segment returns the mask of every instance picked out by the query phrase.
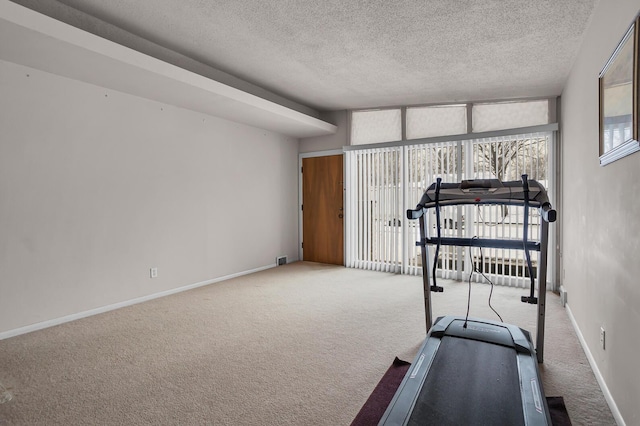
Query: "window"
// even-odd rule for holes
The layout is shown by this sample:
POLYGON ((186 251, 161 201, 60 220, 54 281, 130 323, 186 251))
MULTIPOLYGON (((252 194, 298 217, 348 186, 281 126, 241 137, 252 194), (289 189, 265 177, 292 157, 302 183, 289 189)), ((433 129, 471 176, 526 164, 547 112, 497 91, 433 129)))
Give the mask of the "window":
POLYGON ((472 109, 473 127, 473 133, 525 127, 547 124, 549 123, 549 100, 528 101, 487 103, 474 104, 472 109))
MULTIPOLYGON (((351 145, 360 145, 345 149, 346 212, 345 231, 346 266, 359 268, 416 274, 421 273, 421 258, 416 244, 417 222, 405 220, 406 209, 415 207, 425 189, 439 177, 445 182, 458 182, 463 179, 484 178, 497 178, 501 180, 519 180, 523 173, 546 187, 553 199, 554 133, 556 129, 553 106, 554 98, 550 99, 420 106, 352 112, 351 145), (520 133, 524 127, 529 127, 525 134, 520 133)), ((443 232, 450 236, 516 236, 523 219, 522 208, 493 206, 476 209, 471 206, 449 206, 444 213, 443 232)), ((503 249, 486 249, 485 270, 498 285, 529 286, 523 252, 503 249)), ((443 277, 459 279, 471 275, 471 263, 480 261, 476 252, 466 248, 449 247, 441 249, 437 263, 438 273, 443 277)), ((535 237, 540 218, 534 214, 529 217, 531 238, 535 237)), ((429 215, 430 227, 435 219, 429 215)), ((612 138, 624 136, 612 133, 612 138)), ((553 269, 553 255, 549 262, 553 269)))
POLYGON ((351 121, 351 144, 356 145, 377 143, 394 141, 398 141, 402 139, 402 115, 400 109, 386 109, 380 110, 356 111, 352 112, 351 121))
POLYGON ((407 131, 407 139, 412 139, 469 133, 467 132, 467 109, 466 105, 445 105, 441 106, 417 107, 407 108, 407 115, 406 119, 407 131))
MULTIPOLYGON (((555 122, 553 116, 555 109, 550 108, 556 98, 544 99, 437 105, 357 110, 351 112, 350 145, 364 145, 399 141, 506 130, 546 125, 555 122)), ((615 138, 623 139, 623 134, 612 133, 605 136, 607 143, 615 143, 615 138)))
MULTIPOLYGON (((346 151, 346 203, 345 242, 347 267, 413 274, 421 273, 421 251, 414 243, 420 238, 417 221, 406 220, 405 210, 415 207, 427 187, 439 177, 445 182, 458 182, 465 179, 480 179, 520 180, 523 173, 546 187, 553 199, 553 174, 548 173, 552 162, 549 154, 553 146, 553 135, 550 131, 526 134, 515 134, 463 140, 408 144, 401 146, 366 148, 355 147, 346 151)), ((466 279, 472 274, 474 279, 482 281, 482 277, 472 273, 471 262, 484 262, 485 273, 496 284, 524 287, 529 285, 525 257, 521 250, 499 249, 484 249, 484 257, 476 250, 449 246, 441 248, 438 259, 438 274, 444 278, 466 279)), ((442 234, 449 237, 520 238, 523 232, 524 208, 519 206, 477 206, 443 206, 441 214, 442 234)), ((529 238, 534 240, 540 228, 540 216, 532 213, 529 217, 529 238)), ((435 226, 435 212, 430 209, 426 226, 435 226)), ((532 261, 535 272, 539 261, 534 253, 532 261)))

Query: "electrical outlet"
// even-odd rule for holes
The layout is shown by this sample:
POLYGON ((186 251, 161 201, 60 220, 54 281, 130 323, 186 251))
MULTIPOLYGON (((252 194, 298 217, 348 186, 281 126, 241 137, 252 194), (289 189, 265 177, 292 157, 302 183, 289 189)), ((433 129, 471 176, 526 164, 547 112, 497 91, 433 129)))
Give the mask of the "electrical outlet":
POLYGON ((601 327, 600 330, 600 343, 603 350, 605 350, 605 331, 604 327, 601 327))
POLYGON ((158 276, 158 268, 156 267, 152 268, 150 268, 150 278, 157 278, 158 276))

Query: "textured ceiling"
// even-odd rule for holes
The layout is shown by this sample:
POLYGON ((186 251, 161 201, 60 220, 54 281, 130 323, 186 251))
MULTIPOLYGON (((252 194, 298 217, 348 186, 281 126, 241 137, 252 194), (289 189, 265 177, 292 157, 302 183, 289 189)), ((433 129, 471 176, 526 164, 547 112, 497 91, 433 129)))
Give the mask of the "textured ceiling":
POLYGON ((260 1, 250 0, 58 0, 64 4, 158 44, 292 100, 319 110, 331 110, 392 105, 531 97, 560 95, 597 0, 426 0, 421 1, 307 0, 260 1))

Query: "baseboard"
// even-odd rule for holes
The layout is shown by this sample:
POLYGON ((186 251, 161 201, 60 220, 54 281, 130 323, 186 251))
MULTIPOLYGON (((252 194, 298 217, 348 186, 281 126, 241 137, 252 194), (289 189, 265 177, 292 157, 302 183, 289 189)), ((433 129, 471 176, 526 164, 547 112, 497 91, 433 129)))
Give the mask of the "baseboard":
POLYGON ((110 311, 159 298, 204 286, 246 275, 258 272, 275 267, 277 265, 273 264, 216 278, 149 295, 89 310, 33 324, 4 332, 0 332, 0 340, 58 325, 68 322, 110 311))
POLYGON ((590 350, 583 336, 571 311, 569 304, 566 304, 565 307, 571 322, 592 369, 614 418, 617 424, 621 426, 627 426, 609 390, 590 350))

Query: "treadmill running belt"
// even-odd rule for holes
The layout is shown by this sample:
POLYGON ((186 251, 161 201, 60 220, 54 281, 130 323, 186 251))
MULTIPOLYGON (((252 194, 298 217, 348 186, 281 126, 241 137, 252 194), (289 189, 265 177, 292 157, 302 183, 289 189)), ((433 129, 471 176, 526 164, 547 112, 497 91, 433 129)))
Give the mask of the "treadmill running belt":
POLYGON ((524 420, 517 362, 517 354, 515 349, 491 343, 443 335, 441 342, 407 425, 524 425, 524 420))

